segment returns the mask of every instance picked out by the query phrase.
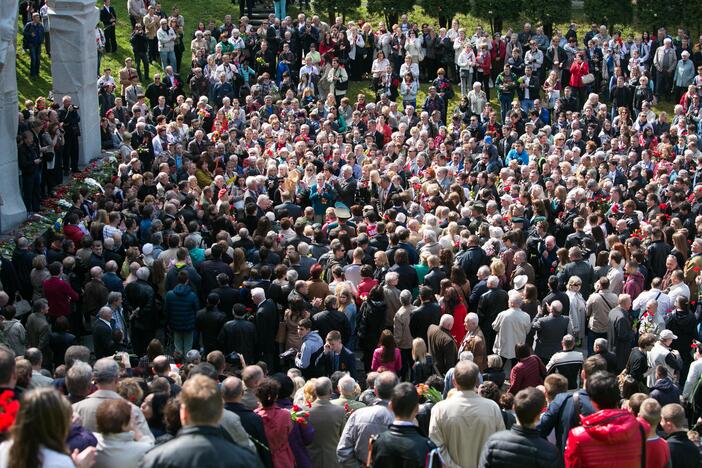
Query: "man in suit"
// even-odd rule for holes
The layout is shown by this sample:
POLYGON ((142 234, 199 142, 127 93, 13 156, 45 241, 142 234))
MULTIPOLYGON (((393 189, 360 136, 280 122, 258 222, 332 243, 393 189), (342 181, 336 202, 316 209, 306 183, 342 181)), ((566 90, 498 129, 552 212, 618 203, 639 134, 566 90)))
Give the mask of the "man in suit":
POLYGON ((495 334, 492 328, 492 324, 497 316, 500 312, 507 309, 508 301, 508 293, 499 286, 499 279, 495 276, 490 275, 487 280, 488 291, 481 296, 478 305, 477 312, 479 319, 479 325, 485 336, 487 350, 492 350, 495 338, 495 334))
POLYGON ((238 303, 233 306, 232 311, 234 318, 225 324, 218 336, 218 340, 221 351, 226 355, 235 352, 243 356, 246 363, 249 364, 257 362, 257 353, 258 337, 256 325, 245 317, 246 310, 244 304, 238 303))
POLYGON ((420 297, 421 305, 414 311, 410 314, 410 329, 411 335, 415 338, 422 338, 427 344, 427 331, 431 325, 439 325, 441 314, 440 306, 434 300, 434 294, 431 288, 423 285, 420 289, 420 297))
POLYGON ((517 276, 522 275, 526 275, 528 280, 527 283, 530 284, 535 284, 535 272, 533 266, 527 262, 527 255, 525 251, 521 250, 516 252, 514 256, 514 263, 515 267, 512 271, 511 279, 510 280, 512 284, 514 284, 514 280, 517 276))
POLYGON ((353 176, 353 168, 348 165, 344 165, 341 169, 341 176, 337 183, 336 188, 340 201, 344 203, 348 207, 355 205, 356 194, 357 190, 357 184, 356 180, 353 176))
POLYGON ((232 376, 225 379, 222 383, 222 395, 224 402, 224 409, 238 415, 242 426, 251 439, 256 441, 255 446, 260 459, 265 468, 272 468, 273 466, 270 451, 264 429, 262 418, 252 410, 243 405, 241 401, 244 394, 244 385, 241 379, 232 376))
POLYGON ((625 367, 632 347, 632 341, 634 334, 629 317, 629 312, 632 303, 631 296, 627 294, 620 294, 618 297, 618 306, 609 311, 607 333, 607 340, 609 345, 610 351, 616 355, 617 361, 617 373, 621 372, 625 367))
POLYGON ((274 212, 276 216, 276 219, 280 219, 282 216, 282 211, 285 210, 287 211, 287 215, 295 220, 302 216, 302 208, 298 205, 293 203, 293 194, 286 191, 281 191, 281 199, 282 203, 274 207, 274 212))
POLYGON ((117 343, 122 339, 116 340, 114 336, 122 332, 113 329, 112 318, 112 309, 109 307, 102 307, 99 312, 92 331, 93 335, 93 340, 94 352, 97 359, 113 355, 117 347, 117 343))
POLYGON ((546 308, 549 312, 548 316, 537 315, 533 321, 532 328, 537 331, 534 353, 541 359, 543 363, 548 363, 553 355, 559 351, 561 347, 561 340, 568 331, 569 319, 561 315, 563 308, 561 301, 555 300, 546 308))
POLYGON ((276 345, 275 338, 279 321, 277 308, 275 303, 271 299, 266 299, 264 290, 261 288, 254 288, 251 292, 252 299, 256 307, 256 311, 254 321, 259 346, 257 351, 258 357, 264 361, 268 366, 269 370, 273 370, 277 362, 276 355, 276 345))
POLYGON ((428 339, 428 346, 429 352, 433 358, 437 368, 443 376, 457 362, 457 349, 456 344, 451 334, 451 329, 455 320, 451 314, 445 314, 441 316, 439 325, 430 325, 427 333, 428 339))
POLYGON ((319 377, 315 383, 315 391, 317 398, 309 410, 309 422, 315 429, 315 436, 308 448, 313 467, 341 467, 336 457, 336 449, 346 421, 345 411, 342 407, 331 404, 332 386, 331 380, 327 377, 319 377))
POLYGON ((100 11, 100 20, 103 24, 103 28, 105 39, 105 53, 112 53, 117 51, 116 30, 116 25, 117 17, 115 9, 110 5, 111 1, 109 0, 103 0, 103 7, 100 11))
POLYGON ((356 379, 356 357, 349 349, 343 346, 341 333, 335 329, 327 333, 323 353, 318 357, 317 366, 324 369, 324 375, 329 376, 338 371, 348 373, 352 378, 356 379))

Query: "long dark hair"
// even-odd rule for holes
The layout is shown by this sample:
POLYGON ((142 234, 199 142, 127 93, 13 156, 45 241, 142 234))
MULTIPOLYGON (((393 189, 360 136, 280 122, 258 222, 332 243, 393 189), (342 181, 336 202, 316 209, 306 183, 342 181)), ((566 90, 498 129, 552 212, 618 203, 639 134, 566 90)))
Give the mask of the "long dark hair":
POLYGON ((379 341, 379 345, 382 349, 381 358, 381 362, 385 363, 393 361, 395 356, 395 351, 396 345, 394 337, 391 331, 386 329, 382 331, 379 341))
POLYGON ((443 306, 444 310, 442 311, 446 314, 452 314, 455 307, 461 302, 458 294, 455 288, 452 286, 446 289, 444 297, 443 306))

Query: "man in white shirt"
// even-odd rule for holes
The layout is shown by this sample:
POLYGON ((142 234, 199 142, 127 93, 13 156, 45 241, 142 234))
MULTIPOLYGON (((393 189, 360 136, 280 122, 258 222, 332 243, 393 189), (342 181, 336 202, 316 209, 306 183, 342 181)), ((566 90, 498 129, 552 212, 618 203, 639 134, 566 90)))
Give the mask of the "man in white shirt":
POLYGON ((677 270, 672 273, 671 278, 672 283, 669 289, 668 294, 670 300, 672 304, 675 304, 677 297, 682 296, 686 298, 689 302, 690 296, 690 289, 684 281, 684 274, 682 270, 677 270))
POLYGON ((663 322, 665 314, 672 309, 673 305, 670 296, 660 289, 662 281, 660 278, 654 278, 651 284, 651 288, 647 291, 642 292, 633 302, 632 309, 643 311, 646 307, 649 300, 655 300, 657 303, 656 322, 663 322))

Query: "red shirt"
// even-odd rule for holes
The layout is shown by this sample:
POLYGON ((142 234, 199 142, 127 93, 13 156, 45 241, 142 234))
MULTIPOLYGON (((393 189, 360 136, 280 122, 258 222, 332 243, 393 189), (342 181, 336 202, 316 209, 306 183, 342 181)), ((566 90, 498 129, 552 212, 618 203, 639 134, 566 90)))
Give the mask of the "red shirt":
POLYGON ((85 235, 77 225, 64 225, 63 232, 66 237, 73 241, 76 246, 79 246, 80 242, 85 235))
POLYGON ((53 317, 68 316, 71 312, 70 303, 78 300, 79 296, 71 287, 68 283, 57 277, 51 277, 43 282, 43 287, 44 295, 48 302, 49 306, 49 316, 53 317))

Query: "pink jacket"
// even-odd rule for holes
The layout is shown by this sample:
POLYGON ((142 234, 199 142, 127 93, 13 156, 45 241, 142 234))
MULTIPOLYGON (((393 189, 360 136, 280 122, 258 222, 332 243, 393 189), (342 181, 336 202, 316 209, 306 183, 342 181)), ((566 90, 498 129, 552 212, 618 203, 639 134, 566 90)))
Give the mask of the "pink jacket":
POLYGON ((372 359, 371 368, 372 371, 377 371, 381 367, 387 370, 397 373, 401 370, 402 364, 400 352, 399 348, 396 347, 394 351, 394 357, 393 361, 387 362, 381 362, 381 359, 383 351, 383 347, 379 347, 374 350, 372 359))
POLYGON ((292 429, 292 423, 291 416, 288 410, 280 408, 276 404, 269 408, 258 408, 254 410, 263 420, 265 433, 271 452, 274 468, 294 468, 295 464, 294 456, 288 441, 288 436, 292 429))

